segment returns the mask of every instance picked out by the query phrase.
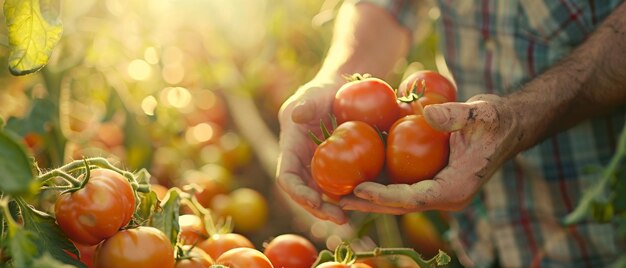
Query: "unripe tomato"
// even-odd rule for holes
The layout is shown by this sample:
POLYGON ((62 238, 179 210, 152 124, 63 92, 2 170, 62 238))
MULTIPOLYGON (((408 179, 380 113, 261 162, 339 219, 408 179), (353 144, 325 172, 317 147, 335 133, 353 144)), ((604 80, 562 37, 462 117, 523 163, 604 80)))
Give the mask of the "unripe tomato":
POLYGON ((228 194, 225 206, 221 211, 222 215, 231 217, 235 232, 246 233, 251 233, 259 230, 264 227, 267 222, 269 211, 266 198, 260 193, 254 189, 242 187, 234 190, 228 194))
POLYGON ((374 180, 380 173, 384 165, 385 151, 383 142, 377 131, 372 127, 366 123, 359 121, 350 121, 339 125, 333 132, 332 135, 319 145, 315 151, 311 163, 311 173, 316 183, 323 192, 331 197, 336 197, 350 194, 356 186, 362 182, 374 180))
POLYGON ((306 268, 310 268, 316 260, 318 255, 318 252, 314 245, 306 238, 295 234, 283 234, 276 237, 269 242, 264 249, 264 253, 272 263, 274 267, 306 268))
POLYGON ((386 169, 391 183, 398 184, 412 184, 425 179, 432 179, 441 169, 447 165, 449 156, 449 133, 438 131, 434 129, 427 123, 422 115, 409 115, 398 120, 391 128, 387 138, 386 157, 386 169))
POLYGON ((161 231, 153 227, 140 226, 140 227, 120 231, 110 238, 105 241, 97 248, 94 262, 96 268, 118 268, 122 267, 145 268, 152 268, 156 267, 163 268, 173 268, 175 263, 174 253, 174 249, 168 237, 161 231))
MULTIPOLYGON (((103 240, 112 236, 121 228, 127 225, 131 219, 135 209, 135 196, 132 188, 127 179, 117 172, 107 169, 91 169, 90 178, 85 187, 74 192, 61 194, 55 204, 55 212, 56 220, 60 228, 71 240, 84 245, 95 245, 103 240)), ((84 176, 80 175, 79 180, 84 176)))
POLYGON ((221 256, 225 252, 231 249, 244 247, 247 248, 254 248, 253 243, 249 239, 244 236, 240 234, 234 233, 225 233, 223 234, 215 234, 210 237, 206 240, 202 241, 196 245, 197 247, 203 250, 211 256, 214 260, 221 256))
POLYGON ((391 86, 382 79, 370 77, 360 77, 359 79, 345 83, 337 92, 333 104, 333 113, 339 124, 349 121, 362 121, 382 131, 387 131, 392 124, 400 117, 400 110, 396 102, 396 94, 391 86))
POLYGON ((231 268, 274 268, 274 267, 268 258, 261 252, 253 248, 235 248, 225 252, 216 260, 216 264, 222 265, 231 268))

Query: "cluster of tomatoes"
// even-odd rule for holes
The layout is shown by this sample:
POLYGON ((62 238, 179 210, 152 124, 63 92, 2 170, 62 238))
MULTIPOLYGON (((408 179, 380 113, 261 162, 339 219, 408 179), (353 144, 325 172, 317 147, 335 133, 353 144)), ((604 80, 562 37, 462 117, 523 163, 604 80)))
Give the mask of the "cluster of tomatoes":
POLYGON ((405 78, 396 91, 382 79, 367 76, 355 75, 337 91, 332 108, 336 125, 331 135, 322 122, 321 126, 326 140, 320 142, 315 151, 311 164, 312 176, 324 194, 333 199, 349 194, 359 183, 375 180, 385 173, 390 183, 412 184, 422 180, 431 179, 447 164, 449 153, 449 133, 437 131, 428 124, 423 115, 423 109, 426 105, 456 101, 456 87, 446 78, 435 71, 419 71, 405 78))

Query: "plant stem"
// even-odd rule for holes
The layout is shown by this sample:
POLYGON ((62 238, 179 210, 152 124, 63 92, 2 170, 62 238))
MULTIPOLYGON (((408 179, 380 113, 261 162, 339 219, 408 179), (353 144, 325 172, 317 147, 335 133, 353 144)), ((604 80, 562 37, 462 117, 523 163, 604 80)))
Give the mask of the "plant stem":
POLYGON ((76 187, 80 186, 81 182, 80 181, 69 174, 61 170, 57 169, 50 171, 41 175, 36 179, 43 184, 44 184, 52 179, 59 177, 63 178, 66 182, 68 182, 71 186, 76 187))

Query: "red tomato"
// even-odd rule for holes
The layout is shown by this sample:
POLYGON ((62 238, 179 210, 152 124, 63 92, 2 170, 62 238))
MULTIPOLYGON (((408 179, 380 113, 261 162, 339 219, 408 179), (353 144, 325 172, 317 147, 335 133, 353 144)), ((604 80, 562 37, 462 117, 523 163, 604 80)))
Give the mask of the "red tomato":
POLYGON ((400 117, 400 110, 396 102, 396 94, 391 86, 381 79, 369 77, 346 83, 337 92, 333 104, 333 113, 339 124, 349 121, 363 121, 382 131, 387 131, 394 121, 400 117))
POLYGON ((66 251, 71 257, 78 260, 82 263, 89 268, 93 268, 94 266, 93 261, 94 263, 93 259, 97 245, 90 246, 82 245, 77 243, 73 243, 77 249, 79 253, 80 257, 79 257, 74 254, 68 252, 70 251, 66 251))
POLYGON ((179 236, 179 240, 182 244, 187 245, 192 245, 196 244, 205 239, 208 235, 203 220, 199 216, 192 214, 179 215, 179 223, 180 229, 179 236))
POLYGON ((452 82, 442 75, 434 71, 426 70, 413 73, 402 81, 398 89, 398 96, 403 97, 407 96, 411 93, 414 93, 418 95, 423 94, 420 98, 414 102, 408 103, 400 103, 401 115, 422 114, 423 107, 433 104, 456 101, 456 88, 452 82))
POLYGON ((316 248, 307 238, 294 234, 282 234, 271 240, 264 249, 264 253, 272 263, 274 267, 306 268, 310 268, 317 258, 318 252, 316 248))
POLYGON ((175 263, 174 250, 168 237, 161 231, 153 227, 140 226, 140 227, 120 231, 110 238, 105 241, 97 248, 94 263, 96 268, 117 268, 121 267, 146 268, 160 267, 165 268, 173 268, 175 263))
POLYGON ((231 249, 236 248, 254 248, 253 243, 249 239, 244 236, 240 234, 234 233, 227 233, 223 234, 215 234, 210 237, 206 240, 202 241, 196 245, 210 255, 213 259, 217 259, 219 257, 225 252, 231 249))
POLYGON ((427 123, 422 115, 409 115, 398 120, 392 127, 387 138, 386 157, 386 170, 392 184, 393 183, 411 184, 426 179, 432 179, 441 169, 447 165, 449 154, 449 133, 438 131, 434 129, 427 123))
MULTIPOLYGON (((135 206, 135 196, 132 188, 127 179, 117 172, 107 169, 92 169, 90 173, 90 178, 85 187, 74 192, 61 194, 55 204, 55 214, 58 225, 71 240, 84 245, 94 245, 107 238, 111 237, 121 228, 127 225, 131 219, 135 206)), ((84 176, 80 175, 79 180, 84 176)))
POLYGON ((311 170, 313 178, 322 191, 331 196, 340 196, 348 194, 360 183, 373 180, 378 176, 382 169, 384 164, 384 145, 382 139, 374 128, 364 122, 358 121, 350 121, 339 125, 334 131, 331 136, 319 145, 316 149, 313 156, 311 164, 311 170))
POLYGON ((188 251, 187 255, 183 258, 176 261, 175 268, 206 268, 210 267, 213 263, 213 259, 205 252, 201 249, 196 247, 191 248, 190 246, 183 246, 183 251, 188 251))
POLYGON ((373 267, 367 264, 363 263, 361 263, 346 264, 338 262, 332 261, 330 262, 326 262, 319 264, 321 265, 316 266, 316 268, 373 268, 373 267))
POLYGON ((235 248, 225 252, 216 260, 216 264, 225 266, 231 268, 272 268, 274 267, 268 258, 261 252, 253 248, 235 248))

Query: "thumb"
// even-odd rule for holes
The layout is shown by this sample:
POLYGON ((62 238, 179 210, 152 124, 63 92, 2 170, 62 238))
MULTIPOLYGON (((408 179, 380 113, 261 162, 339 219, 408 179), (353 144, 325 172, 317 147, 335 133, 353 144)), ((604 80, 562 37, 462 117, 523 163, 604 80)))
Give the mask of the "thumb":
POLYGON ((296 104, 295 105, 292 111, 292 113, 291 117, 292 121, 299 124, 308 123, 315 119, 316 114, 315 113, 315 106, 314 102, 303 100, 296 104))
POLYGON ((450 102, 449 103, 433 104, 426 106, 423 113, 426 120, 432 127, 440 131, 451 132, 457 131, 463 128, 467 123, 467 122, 475 117, 476 107, 468 103, 450 102))

